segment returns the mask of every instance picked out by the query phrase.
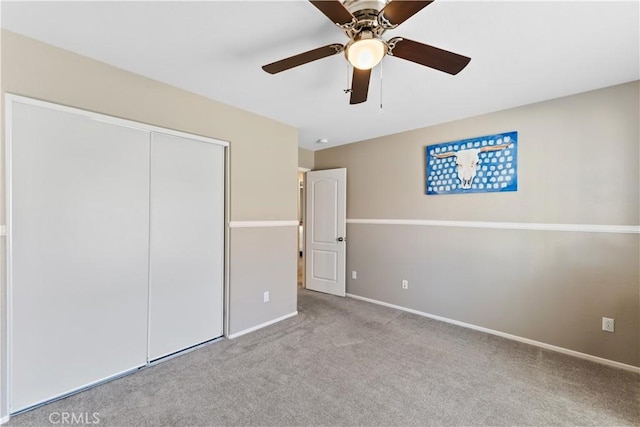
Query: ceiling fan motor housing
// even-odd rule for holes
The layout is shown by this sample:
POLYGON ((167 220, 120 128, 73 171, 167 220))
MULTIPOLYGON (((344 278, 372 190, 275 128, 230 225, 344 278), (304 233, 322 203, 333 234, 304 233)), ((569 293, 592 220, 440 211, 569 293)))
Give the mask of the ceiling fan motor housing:
POLYGON ((344 7, 356 17, 356 13, 362 10, 371 9, 375 10, 378 12, 384 8, 388 2, 384 0, 345 0, 343 3, 344 7))
POLYGON ((347 37, 353 40, 362 32, 368 31, 377 36, 381 36, 387 28, 379 24, 378 16, 381 10, 387 5, 388 1, 382 0, 346 0, 343 4, 346 9, 355 17, 355 22, 349 26, 342 27, 347 37))

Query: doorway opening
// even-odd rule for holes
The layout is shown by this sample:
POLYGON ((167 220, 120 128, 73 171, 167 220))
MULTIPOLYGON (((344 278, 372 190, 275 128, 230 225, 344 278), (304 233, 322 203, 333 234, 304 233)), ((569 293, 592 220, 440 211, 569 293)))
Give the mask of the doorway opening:
POLYGON ((297 189, 298 193, 297 198, 297 217, 298 221, 297 254, 297 284, 299 288, 305 288, 305 227, 305 174, 311 169, 303 168, 298 168, 297 179, 297 189))

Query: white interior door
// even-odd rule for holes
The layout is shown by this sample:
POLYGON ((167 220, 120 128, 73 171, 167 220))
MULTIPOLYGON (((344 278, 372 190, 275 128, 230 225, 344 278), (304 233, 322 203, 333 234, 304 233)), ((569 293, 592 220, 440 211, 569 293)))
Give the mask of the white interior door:
POLYGON ((224 147, 214 144, 186 138, 153 132, 151 150, 151 212, 149 326, 149 360, 154 360, 205 341, 221 336, 223 332, 224 211, 224 147))
POLYGON ((313 290, 345 297, 346 291, 346 279, 345 275, 346 259, 346 168, 307 172, 306 181, 307 188, 306 231, 306 288, 313 290))
POLYGON ((8 212, 9 272, 9 289, 10 413, 15 412, 146 364, 149 213, 149 133, 49 108, 13 102, 11 112, 9 148, 11 163, 8 212))

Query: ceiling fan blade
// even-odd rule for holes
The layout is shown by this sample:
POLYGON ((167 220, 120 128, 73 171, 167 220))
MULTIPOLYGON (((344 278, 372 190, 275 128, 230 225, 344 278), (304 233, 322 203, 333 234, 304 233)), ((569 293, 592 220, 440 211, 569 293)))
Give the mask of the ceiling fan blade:
POLYGON ((403 38, 398 41, 390 52, 390 55, 417 63, 432 68, 454 75, 459 73, 470 62, 471 58, 408 39, 403 38))
POLYGON ((339 44, 333 44, 315 49, 278 61, 263 66, 262 69, 271 74, 275 74, 307 63, 333 55, 342 51, 343 50, 343 46, 339 44))
POLYGON ((371 70, 361 70, 354 67, 353 73, 350 102, 350 104, 358 104, 366 101, 367 99, 370 78, 371 70))
POLYGON ((393 0, 385 6, 380 13, 389 23, 395 26, 399 25, 424 8, 434 1, 411 1, 393 0))
POLYGON ((311 3, 317 8, 335 24, 338 25, 343 25, 351 23, 354 17, 343 5, 341 1, 337 0, 326 0, 314 1, 310 0, 310 4, 311 3))

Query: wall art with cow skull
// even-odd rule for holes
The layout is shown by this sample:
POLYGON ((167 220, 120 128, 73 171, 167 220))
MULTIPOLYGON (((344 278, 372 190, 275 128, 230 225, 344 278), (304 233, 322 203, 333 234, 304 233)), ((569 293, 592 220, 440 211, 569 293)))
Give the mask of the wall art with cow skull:
POLYGON ((431 145, 426 147, 426 195, 517 191, 517 148, 518 142, 517 131, 505 133, 485 136, 431 145))

